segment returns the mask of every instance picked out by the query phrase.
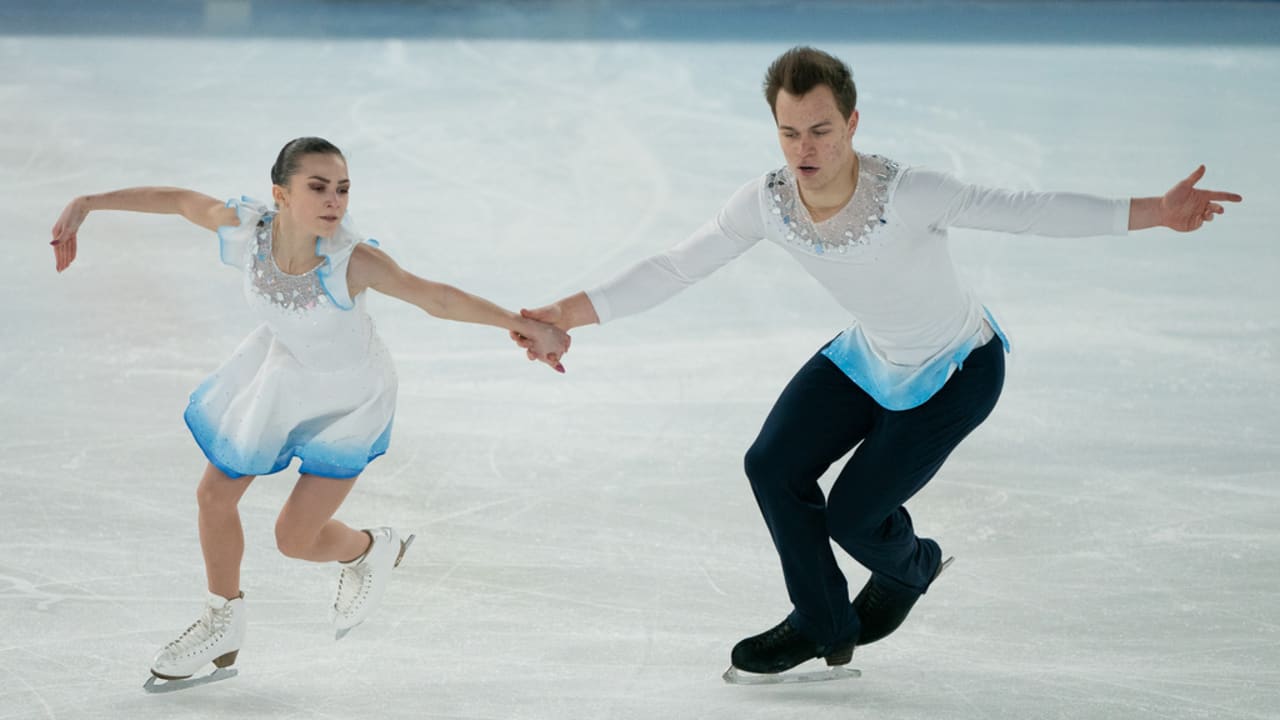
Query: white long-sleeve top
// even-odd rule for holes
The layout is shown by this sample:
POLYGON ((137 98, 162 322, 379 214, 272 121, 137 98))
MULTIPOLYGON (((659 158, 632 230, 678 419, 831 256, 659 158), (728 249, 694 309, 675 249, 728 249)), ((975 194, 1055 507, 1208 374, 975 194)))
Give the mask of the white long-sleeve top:
POLYGON ((815 224, 801 201, 791 172, 786 166, 747 183, 732 196, 718 214, 681 243, 638 264, 586 293, 602 323, 648 309, 712 273, 764 238, 783 247, 852 315, 852 324, 822 352, 887 409, 902 410, 920 405, 937 392, 973 349, 1001 331, 956 272, 947 246, 949 226, 1061 237, 1127 234, 1129 201, 1074 193, 1010 191, 965 184, 945 173, 899 165, 882 157, 859 153, 859 180, 849 203, 833 217, 815 224))

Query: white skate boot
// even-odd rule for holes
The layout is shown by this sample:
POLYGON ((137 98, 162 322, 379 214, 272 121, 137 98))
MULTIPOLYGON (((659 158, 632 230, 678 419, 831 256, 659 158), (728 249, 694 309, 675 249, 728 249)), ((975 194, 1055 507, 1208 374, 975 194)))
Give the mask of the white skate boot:
POLYGON ((237 671, 229 668, 235 661, 245 634, 246 616, 242 592, 238 597, 229 600, 217 595, 209 595, 203 615, 184 632, 158 652, 151 667, 152 676, 143 687, 150 692, 165 692, 233 677, 237 671), (193 674, 211 662, 215 665, 214 673, 192 680, 193 674), (157 679, 168 681, 160 684, 155 683, 157 679))
POLYGON ((414 539, 414 534, 402 541, 394 529, 387 527, 365 530, 372 538, 372 543, 364 555, 349 563, 342 563, 336 596, 329 615, 335 631, 335 639, 341 639, 354 627, 364 621, 378 604, 384 592, 392 570, 398 565, 414 539))

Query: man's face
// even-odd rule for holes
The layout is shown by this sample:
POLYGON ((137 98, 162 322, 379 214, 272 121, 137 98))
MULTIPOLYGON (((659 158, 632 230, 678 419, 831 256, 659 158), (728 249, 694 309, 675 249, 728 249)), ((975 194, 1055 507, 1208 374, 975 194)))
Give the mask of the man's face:
POLYGON ((802 96, 791 95, 784 90, 778 92, 775 102, 775 113, 781 147, 788 164, 802 191, 819 191, 832 186, 833 181, 841 182, 849 179, 853 160, 851 140, 857 125, 858 114, 855 109, 847 121, 841 114, 831 89, 825 85, 818 85, 802 96))

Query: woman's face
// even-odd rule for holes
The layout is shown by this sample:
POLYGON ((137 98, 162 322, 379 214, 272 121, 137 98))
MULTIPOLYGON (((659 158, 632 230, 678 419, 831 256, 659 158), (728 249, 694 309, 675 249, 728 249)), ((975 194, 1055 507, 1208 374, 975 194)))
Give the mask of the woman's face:
POLYGON ((350 180, 347 176, 347 168, 344 158, 340 155, 329 153, 313 153, 301 156, 297 171, 289 178, 287 187, 273 186, 273 194, 282 214, 287 213, 295 226, 311 234, 324 237, 332 237, 346 213, 349 197, 350 180))

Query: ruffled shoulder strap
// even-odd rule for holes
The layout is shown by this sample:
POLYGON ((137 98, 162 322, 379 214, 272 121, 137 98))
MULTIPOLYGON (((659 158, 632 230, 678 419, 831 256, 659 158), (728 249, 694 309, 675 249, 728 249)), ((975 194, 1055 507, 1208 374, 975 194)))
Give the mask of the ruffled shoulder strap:
POLYGON ((254 251, 256 240, 256 227, 261 220, 270 216, 273 212, 264 204, 243 195, 239 200, 234 198, 227 200, 226 207, 234 207, 237 211, 238 225, 221 226, 216 230, 220 245, 220 256, 223 263, 238 268, 243 268, 254 251))
POLYGON ((325 258, 325 262, 316 270, 322 287, 335 306, 345 310, 354 308, 354 301, 350 296, 347 281, 347 274, 350 258, 356 247, 365 242, 378 248, 378 241, 358 233, 350 226, 349 216, 344 218, 336 232, 330 238, 318 237, 316 243, 316 255, 325 258))

